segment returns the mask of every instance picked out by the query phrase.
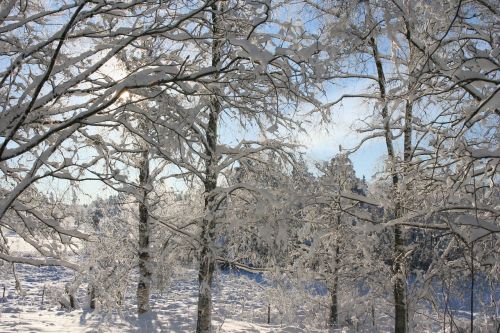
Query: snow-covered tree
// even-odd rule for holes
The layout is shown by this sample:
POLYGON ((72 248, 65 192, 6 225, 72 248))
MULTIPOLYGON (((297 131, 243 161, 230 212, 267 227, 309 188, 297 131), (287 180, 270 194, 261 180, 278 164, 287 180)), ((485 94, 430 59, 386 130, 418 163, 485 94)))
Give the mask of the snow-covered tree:
MULTIPOLYGON (((161 2, 133 2, 125 6, 120 2, 96 3, 88 1, 56 2, 34 1, 23 3, 8 1, 1 4, 1 34, 0 95, 1 100, 0 119, 0 158, 2 179, 2 197, 0 203, 0 218, 3 222, 8 211, 24 203, 34 185, 39 187, 32 191, 44 192, 43 180, 60 179, 77 181, 88 176, 87 169, 92 167, 103 158, 97 151, 97 157, 88 159, 88 151, 99 137, 89 138, 89 125, 95 126, 114 119, 115 109, 125 102, 121 98, 130 89, 155 86, 174 89, 180 85, 174 82, 192 81, 211 74, 214 70, 195 72, 186 70, 185 59, 178 56, 183 48, 182 42, 165 54, 171 61, 158 61, 132 68, 127 72, 116 67, 121 53, 137 48, 135 43, 159 35, 165 36, 163 42, 183 39, 185 29, 199 13, 209 7, 208 3, 201 2, 194 6, 161 2)), ((39 218, 37 224, 56 230, 60 227, 50 219, 39 218)), ((88 238, 72 230, 72 237, 88 238)), ((9 257, 8 261, 14 262, 24 260, 20 258, 9 257)), ((38 214, 34 211, 28 214, 38 214)))
MULTIPOLYGON (((463 163, 467 161, 464 151, 477 151, 476 145, 483 145, 481 159, 484 164, 491 165, 491 149, 497 130, 490 126, 498 119, 498 109, 491 101, 498 98, 497 78, 499 66, 493 54, 499 39, 491 23, 496 11, 485 1, 433 3, 406 1, 342 1, 329 3, 305 1, 320 12, 325 31, 322 49, 333 59, 324 77, 335 81, 357 80, 362 89, 344 94, 329 104, 334 106, 349 98, 364 99, 372 111, 360 124, 359 131, 366 135, 355 149, 376 138, 382 139, 386 147, 386 177, 393 185, 385 204, 386 218, 394 233, 393 247, 394 297, 395 332, 406 332, 408 327, 408 301, 406 295, 408 271, 407 259, 410 252, 408 233, 409 228, 433 229, 426 223, 413 223, 423 208, 422 201, 427 205, 424 210, 434 209, 447 211, 458 210, 454 203, 459 180, 453 174, 461 172, 463 163), (438 189, 443 178, 449 180, 450 187, 438 189), (439 200, 435 199, 444 193, 450 194, 439 200), (478 133, 486 138, 479 140, 478 133), (449 154, 450 147, 455 153, 449 154)), ((477 211, 477 206, 469 200, 463 210, 477 211)))

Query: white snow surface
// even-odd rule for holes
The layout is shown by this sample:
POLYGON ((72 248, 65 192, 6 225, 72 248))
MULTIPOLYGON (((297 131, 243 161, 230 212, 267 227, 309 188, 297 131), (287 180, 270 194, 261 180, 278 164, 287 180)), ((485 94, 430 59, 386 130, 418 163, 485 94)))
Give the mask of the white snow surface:
MULTIPOLYGON (((72 272, 59 268, 38 268, 25 265, 17 265, 17 273, 23 285, 24 296, 14 290, 14 282, 4 275, 0 287, 0 332, 149 332, 194 332, 195 328, 197 288, 195 281, 196 271, 191 269, 181 272, 165 293, 155 293, 152 297, 152 310, 151 315, 138 321, 134 314, 135 308, 132 303, 129 310, 118 312, 91 311, 87 308, 66 311, 56 304, 58 290, 62 290, 65 282, 72 278, 72 272), (3 286, 6 286, 6 298, 1 300, 3 286), (42 304, 42 295, 45 285, 45 296, 42 304)), ((261 301, 267 299, 255 282, 245 277, 227 276, 219 276, 214 293, 214 332, 327 332, 327 330, 305 327, 289 326, 276 320, 278 315, 273 308, 270 316, 275 317, 272 324, 261 324, 267 320, 267 304, 261 301)), ((81 306, 85 306, 86 296, 80 293, 78 297, 81 306)), ((128 301, 133 302, 133 293, 128 301)))
MULTIPOLYGON (((157 291, 152 294, 151 301, 152 309, 151 314, 138 320, 136 315, 134 302, 135 286, 130 286, 130 293, 125 299, 125 309, 120 311, 89 310, 85 283, 82 284, 77 295, 78 309, 70 311, 61 308, 59 302, 68 303, 64 290, 66 284, 75 277, 72 271, 58 267, 35 267, 28 265, 16 264, 16 273, 22 286, 22 292, 16 291, 14 278, 10 266, 2 262, 0 268, 0 333, 13 332, 123 332, 194 332, 196 321, 196 308, 198 288, 196 281, 197 271, 193 269, 179 269, 169 285, 163 292, 157 291)), ((213 316, 214 332, 326 332, 326 330, 308 327, 304 325, 293 326, 285 324, 276 306, 271 305, 271 324, 266 324, 269 296, 261 285, 246 277, 229 274, 218 274, 214 284, 213 295, 214 301, 213 316)), ((36 254, 33 248, 16 236, 9 236, 11 253, 28 257, 36 254)), ((271 298, 271 302, 279 302, 271 298)))
MULTIPOLYGON (((152 310, 148 316, 142 316, 141 320, 137 320, 135 300, 135 285, 130 285, 121 310, 106 311, 100 308, 90 312, 86 284, 83 280, 76 295, 78 304, 77 309, 70 311, 61 308, 60 303, 70 303, 64 291, 65 285, 75 277, 72 271, 59 267, 36 267, 28 265, 16 264, 16 274, 22 286, 22 292, 16 291, 15 282, 10 265, 0 261, 0 332, 37 332, 41 333, 66 332, 173 332, 186 333, 195 331, 197 298, 198 294, 197 271, 192 268, 177 268, 169 285, 164 286, 164 291, 154 290, 151 299, 152 310)), ((329 331, 326 327, 329 311, 329 296, 301 292, 290 284, 279 290, 246 277, 233 274, 223 274, 219 272, 216 276, 213 288, 213 320, 214 332, 317 333, 392 332, 391 309, 381 300, 375 304, 376 326, 371 325, 371 315, 348 316, 350 323, 344 323, 342 328, 329 331), (267 324, 268 304, 271 304, 271 323, 267 324)), ((33 248, 24 245, 20 239, 10 236, 11 250, 28 257, 34 254, 33 248)), ((418 332, 437 332, 439 327, 435 322, 426 317, 415 318, 419 326, 418 332)), ((457 322, 462 320, 456 317, 457 322)))

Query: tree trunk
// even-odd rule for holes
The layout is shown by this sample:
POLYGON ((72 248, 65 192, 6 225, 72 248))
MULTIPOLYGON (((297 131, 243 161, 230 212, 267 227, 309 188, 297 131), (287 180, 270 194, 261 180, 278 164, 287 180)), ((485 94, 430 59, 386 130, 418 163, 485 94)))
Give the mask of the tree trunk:
MULTIPOLYGON (((330 311, 329 324, 330 328, 337 328, 338 326, 338 295, 337 284, 335 281, 333 287, 330 291, 331 302, 330 311)), ((335 280, 337 280, 336 277, 335 280)))
MULTIPOLYGON (((88 286, 89 303, 89 307, 91 310, 95 310, 96 306, 96 288, 93 281, 93 278, 91 278, 91 279, 88 286)), ((89 275, 94 275, 93 270, 94 272, 94 267, 90 267, 89 271, 89 275)))
POLYGON ((205 213, 206 217, 203 221, 202 231, 201 235, 202 247, 200 254, 199 281, 199 290, 196 333, 207 333, 211 332, 212 295, 211 292, 213 277, 215 266, 215 259, 213 251, 213 247, 215 235, 215 218, 216 208, 214 204, 214 191, 217 185, 217 176, 218 178, 216 153, 217 131, 218 109, 220 109, 218 102, 213 102, 214 109, 210 111, 209 123, 207 133, 207 141, 208 145, 207 154, 210 157, 207 163, 205 187, 206 196, 205 201, 205 213))
MULTIPOLYGON (((383 119, 386 145, 388 156, 390 163, 392 178, 392 188, 395 206, 394 211, 394 219, 402 217, 402 212, 400 199, 397 194, 398 189, 399 179, 395 164, 397 160, 394 152, 393 141, 390 122, 390 116, 387 103, 386 88, 386 82, 382 62, 379 55, 376 39, 372 36, 370 39, 370 43, 377 71, 380 96, 383 105, 381 113, 383 119)), ((402 247, 404 244, 404 237, 400 226, 395 226, 393 231, 394 233, 394 247, 393 251, 394 263, 393 267, 394 281, 394 302, 395 324, 395 333, 406 333, 407 321, 406 298, 406 281, 403 264, 403 255, 402 247)), ((407 142, 405 142, 405 154, 406 152, 406 146, 407 142)), ((407 138, 405 132, 405 139, 407 138)))
POLYGON ((150 311, 150 293, 151 283, 150 256, 149 250, 150 236, 149 216, 147 204, 147 197, 148 191, 146 187, 149 181, 149 158, 148 150, 145 149, 141 157, 141 161, 139 179, 139 184, 143 191, 141 200, 139 204, 139 279, 137 287, 137 309, 139 316, 150 311))
POLYGON ((404 239, 402 236, 402 231, 400 226, 394 226, 394 238, 395 236, 394 251, 396 256, 394 266, 394 274, 396 274, 394 285, 394 293, 395 315, 395 333, 402 333, 406 332, 407 324, 406 294, 406 279, 404 275, 404 271, 402 267, 402 253, 401 248, 404 244, 404 239))
MULTIPOLYGON (((338 316, 338 279, 340 260, 340 248, 338 244, 338 240, 336 238, 335 243, 335 250, 334 252, 335 256, 334 260, 335 260, 334 274, 333 279, 333 284, 330 290, 331 302, 330 310, 329 323, 330 328, 337 328, 339 323, 338 316)), ((337 218, 337 231, 340 226, 340 215, 337 218)))
MULTIPOLYGON (((218 133, 218 120, 221 109, 221 105, 215 93, 211 100, 206 135, 206 163, 204 187, 205 191, 205 219, 203 219, 203 223, 201 235, 202 247, 199 260, 200 264, 199 269, 199 288, 196 333, 210 333, 212 330, 211 324, 212 318, 212 284, 215 265, 215 257, 213 251, 214 238, 216 219, 215 215, 217 208, 214 204, 214 191, 217 187, 218 169, 217 143, 218 133)), ((212 3, 212 32, 214 39, 212 46, 212 66, 217 66, 221 59, 220 20, 219 14, 222 10, 217 2, 212 3)), ((216 74, 215 79, 219 76, 216 74)))
MULTIPOLYGON (((413 30, 411 23, 405 18, 404 20, 406 29, 406 33, 405 33, 409 46, 408 71, 409 75, 408 76, 407 97, 405 106, 404 127, 404 139, 403 143, 404 147, 403 158, 403 198, 407 197, 407 193, 410 193, 411 187, 407 179, 408 175, 408 171, 411 166, 411 162, 413 158, 413 146, 412 142, 413 128, 413 111, 414 97, 413 93, 414 89, 417 89, 418 81, 416 77, 416 65, 418 62, 415 58, 416 56, 415 49, 412 43, 411 31, 413 30)), ((406 276, 401 276, 404 280, 404 284, 400 286, 397 291, 398 298, 395 297, 395 301, 406 302, 406 276)), ((405 239, 402 230, 398 230, 397 236, 395 240, 395 246, 400 248, 400 250, 395 249, 401 257, 402 253, 401 249, 405 244, 405 239)), ((401 313, 400 316, 404 316, 404 320, 406 324, 405 330, 401 332, 406 332, 409 321, 408 314, 408 305, 404 303, 403 304, 401 311, 405 310, 405 314, 401 313)), ((399 207, 400 216, 402 216, 406 213, 404 207, 399 207)), ((398 328, 396 325, 396 333, 398 328)), ((410 319, 413 320, 413 315, 410 319)))
POLYGON ((199 293, 198 300, 197 323, 196 333, 207 333, 212 332, 211 325, 212 301, 212 284, 215 265, 215 261, 212 255, 211 250, 207 247, 203 247, 201 255, 201 259, 199 273, 199 293))
POLYGON ((89 306, 91 310, 95 310, 96 306, 96 291, 94 285, 90 286, 90 290, 89 295, 90 301, 89 306))

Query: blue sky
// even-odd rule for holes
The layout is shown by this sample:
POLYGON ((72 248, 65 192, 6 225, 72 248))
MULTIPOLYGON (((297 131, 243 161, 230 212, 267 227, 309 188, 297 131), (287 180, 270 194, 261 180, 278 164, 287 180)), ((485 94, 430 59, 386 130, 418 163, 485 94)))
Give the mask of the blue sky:
MULTIPOLYGON (((362 135, 356 132, 357 120, 370 113, 373 107, 358 99, 348 99, 330 110, 331 122, 324 122, 319 113, 306 116, 302 124, 304 131, 297 131, 293 133, 292 139, 302 146, 300 151, 304 153, 308 163, 313 169, 316 162, 329 160, 339 153, 339 145, 344 149, 349 149, 354 147, 360 142, 362 135)), ((364 175, 369 180, 382 165, 385 152, 385 146, 382 139, 375 139, 365 143, 357 152, 350 156, 354 166, 356 174, 360 178, 364 175)), ((254 139, 259 136, 259 130, 254 127, 241 128, 236 121, 232 121, 226 115, 221 122, 220 143, 234 145, 242 139, 254 139)), ((354 85, 347 87, 335 87, 328 89, 326 96, 323 98, 323 102, 327 103, 336 99, 351 89, 356 89, 354 85)), ((305 106, 306 111, 311 107, 305 106)))
MULTIPOLYGON (((305 133, 297 133, 297 140, 304 146, 303 150, 308 160, 312 163, 323 160, 328 160, 339 153, 339 147, 341 144, 343 150, 355 147, 364 136, 355 130, 360 126, 359 119, 362 119, 373 112, 373 105, 370 105, 361 99, 354 99, 346 99, 341 103, 330 109, 330 113, 331 121, 327 123, 322 123, 319 114, 307 119, 310 123, 304 125, 306 130, 305 133)), ((368 181, 383 165, 383 160, 386 153, 383 138, 368 140, 359 150, 350 155, 357 176, 361 178, 364 175, 368 181)), ((327 88, 325 96, 322 98, 322 102, 328 103, 336 100, 344 94, 366 89, 366 87, 360 87, 361 83, 357 80, 352 80, 347 84, 342 86, 336 85, 327 88)))
MULTIPOLYGON (((313 172, 315 163, 329 160, 339 152, 339 144, 344 149, 349 149, 357 145, 363 136, 356 132, 357 120, 364 117, 372 111, 372 106, 359 99, 348 99, 330 110, 331 122, 322 122, 320 114, 313 114, 307 117, 307 123, 303 122, 304 131, 294 133, 294 139, 303 147, 299 150, 304 153, 305 157, 313 172)), ((386 153, 384 144, 382 139, 376 139, 368 142, 357 151, 350 156, 357 176, 361 179, 364 175, 369 181, 378 169, 379 171, 383 165, 383 159, 386 153)), ((255 127, 243 128, 237 124, 237 120, 232 120, 227 116, 223 116, 220 125, 220 143, 234 145, 243 139, 256 139, 259 135, 259 130, 255 127)), ((81 191, 75 193, 80 201, 88 203, 98 196, 105 197, 114 194, 112 190, 99 181, 87 181, 79 183, 81 191)), ((68 195, 72 196, 71 191, 67 191, 70 182, 62 180, 46 180, 41 182, 42 187, 64 196, 69 199, 68 195)), ((335 100, 343 94, 356 89, 356 81, 347 86, 333 86, 328 89, 323 101, 327 103, 335 100)), ((179 181, 169 181, 174 188, 179 187, 179 181)))
MULTIPOLYGON (((322 124, 320 115, 314 115, 310 118, 311 124, 303 124, 305 132, 295 133, 297 142, 303 146, 302 150, 311 166, 317 161, 329 160, 339 152, 339 145, 347 149, 354 147, 362 137, 354 130, 355 121, 363 116, 370 107, 359 100, 348 100, 331 110, 331 122, 322 124)), ((384 146, 380 140, 366 143, 362 148, 350 156, 358 177, 366 176, 368 181, 382 164, 382 159, 384 155, 384 146)), ((248 138, 254 136, 259 131, 254 128, 245 130, 236 128, 227 123, 225 129, 221 130, 222 142, 229 142, 234 143, 244 137, 248 138)), ((356 88, 356 82, 352 82, 346 87, 335 86, 329 88, 323 100, 326 104, 336 99, 343 93, 356 88)), ((106 186, 99 182, 83 182, 81 186, 83 191, 91 195, 98 194, 106 196, 108 191, 106 186)), ((43 185, 56 191, 60 191, 68 186, 68 182, 57 180, 48 182, 43 185)), ((111 69, 115 64, 111 63, 102 70, 112 77, 121 72, 111 69)), ((0 60, 0 67, 5 65, 5 61, 0 60)))

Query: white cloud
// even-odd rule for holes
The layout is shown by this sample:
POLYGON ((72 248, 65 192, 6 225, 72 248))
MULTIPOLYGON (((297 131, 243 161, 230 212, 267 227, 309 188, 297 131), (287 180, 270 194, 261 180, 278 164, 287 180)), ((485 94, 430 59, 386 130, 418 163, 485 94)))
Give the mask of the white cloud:
POLYGON ((363 136, 355 130, 357 121, 365 116, 369 110, 368 105, 361 100, 357 99, 346 99, 343 103, 331 109, 330 118, 330 122, 325 122, 319 114, 315 114, 308 118, 308 123, 303 124, 305 131, 298 134, 296 138, 298 142, 306 147, 306 155, 313 159, 327 159, 339 152, 339 144, 344 149, 348 149, 354 147, 363 136))
MULTIPOLYGON (((296 139, 299 144, 303 145, 306 158, 311 162, 321 160, 327 160, 331 158, 339 152, 339 146, 341 145, 343 149, 350 149, 357 146, 365 134, 359 133, 355 130, 361 126, 360 119, 366 118, 372 111, 370 105, 361 99, 346 99, 342 103, 331 109, 330 118, 332 119, 328 122, 323 121, 320 115, 316 114, 307 118, 308 122, 303 124, 305 131, 297 134, 296 139)), ((372 176, 377 170, 381 166, 385 152, 382 140, 370 140, 357 152, 350 156, 359 177, 363 175, 368 177, 372 176)), ((339 89, 328 94, 328 98, 327 102, 337 99, 342 94, 347 93, 348 89, 339 89)), ((352 90, 360 87, 347 87, 352 90)))

